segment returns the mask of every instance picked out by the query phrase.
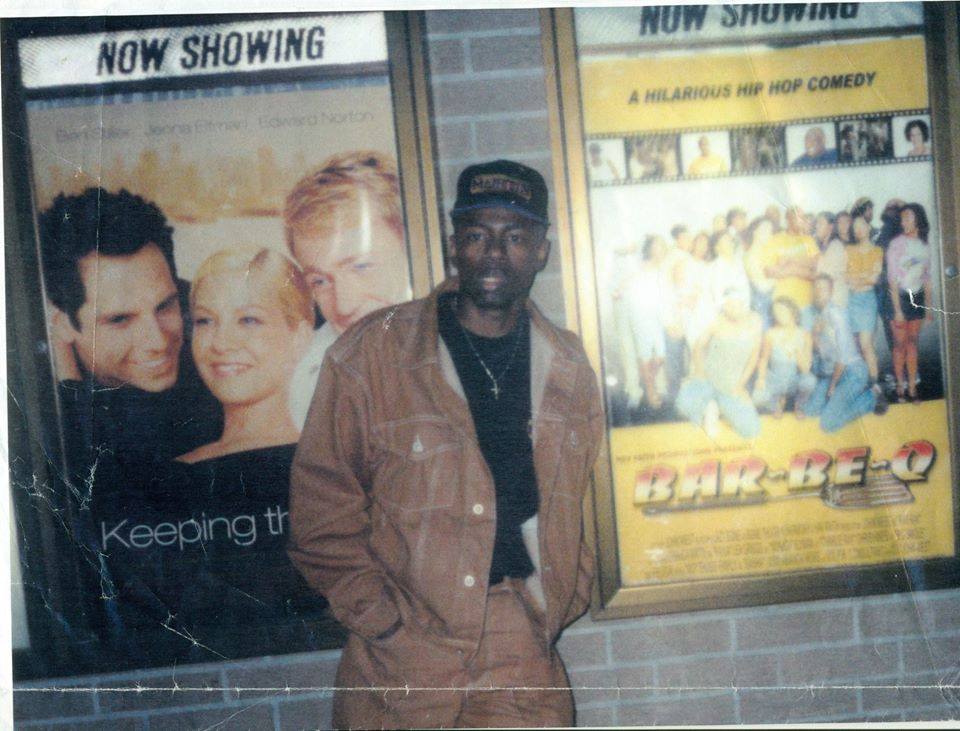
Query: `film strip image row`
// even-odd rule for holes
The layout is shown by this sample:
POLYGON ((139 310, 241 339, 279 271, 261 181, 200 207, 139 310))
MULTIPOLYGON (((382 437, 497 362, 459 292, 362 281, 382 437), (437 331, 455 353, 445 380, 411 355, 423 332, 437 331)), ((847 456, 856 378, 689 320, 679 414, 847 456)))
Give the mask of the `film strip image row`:
POLYGON ((901 113, 719 130, 648 134, 587 139, 587 171, 590 185, 599 186, 763 173, 800 169, 872 164, 903 160, 929 159, 931 152, 931 126, 929 114, 924 113, 901 113))

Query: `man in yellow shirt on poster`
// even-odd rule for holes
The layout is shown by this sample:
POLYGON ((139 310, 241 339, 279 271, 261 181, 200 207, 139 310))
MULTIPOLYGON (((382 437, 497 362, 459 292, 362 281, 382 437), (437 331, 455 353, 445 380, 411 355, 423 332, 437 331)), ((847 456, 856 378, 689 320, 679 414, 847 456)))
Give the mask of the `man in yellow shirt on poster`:
POLYGON ((773 235, 765 242, 749 250, 747 271, 762 272, 765 277, 774 280, 771 301, 783 296, 791 299, 801 311, 803 324, 806 329, 810 328, 812 321, 812 281, 816 273, 816 261, 819 251, 815 240, 809 233, 805 214, 799 206, 793 206, 786 211, 786 229, 773 235))
POLYGON ((688 168, 688 176, 695 177, 726 174, 729 170, 728 162, 720 155, 711 153, 710 142, 709 138, 704 135, 699 139, 698 144, 701 154, 692 161, 688 168))

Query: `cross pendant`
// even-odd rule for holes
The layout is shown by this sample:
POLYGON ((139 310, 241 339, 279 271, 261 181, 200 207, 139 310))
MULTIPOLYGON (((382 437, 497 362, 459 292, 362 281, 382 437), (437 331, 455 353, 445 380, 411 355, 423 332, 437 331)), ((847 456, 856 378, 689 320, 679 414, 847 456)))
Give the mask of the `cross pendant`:
POLYGON ((499 398, 499 385, 494 381, 491 391, 497 401, 499 398))

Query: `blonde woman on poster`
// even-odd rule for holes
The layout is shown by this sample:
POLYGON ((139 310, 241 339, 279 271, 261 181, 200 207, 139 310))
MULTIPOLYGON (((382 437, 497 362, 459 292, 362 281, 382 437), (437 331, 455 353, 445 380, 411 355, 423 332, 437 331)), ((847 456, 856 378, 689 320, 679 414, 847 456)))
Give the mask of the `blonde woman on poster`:
POLYGON ((661 408, 663 404, 658 381, 665 358, 665 339, 664 324, 668 316, 667 312, 672 295, 668 274, 664 268, 666 253, 666 243, 661 237, 653 235, 645 240, 643 248, 643 260, 628 290, 629 315, 636 351, 638 367, 647 404, 653 411, 661 408))
POLYGON ((691 352, 716 316, 717 309, 711 290, 711 275, 710 264, 708 260, 710 247, 708 233, 701 231, 693 237, 690 256, 684 263, 681 277, 680 306, 685 338, 691 352))
POLYGON ((301 179, 287 197, 284 212, 286 242, 292 255, 302 267, 314 301, 325 322, 315 333, 313 345, 294 377, 290 398, 291 413, 298 427, 304 423, 325 352, 338 336, 359 319, 379 308, 407 300, 412 296, 397 168, 392 158, 373 151, 353 151, 332 156, 301 179))
POLYGON ((756 369, 761 346, 762 325, 759 315, 749 309, 749 295, 736 288, 730 288, 724 292, 719 314, 696 344, 691 361, 691 375, 682 386, 676 400, 677 411, 696 425, 703 427, 710 438, 715 440, 721 418, 729 424, 740 437, 749 438, 757 436, 760 430, 760 418, 746 387, 756 369))
POLYGON ((638 352, 633 329, 631 325, 632 315, 629 294, 633 287, 637 275, 639 254, 635 243, 614 251, 613 256, 614 263, 610 291, 617 351, 621 368, 622 384, 629 408, 636 408, 640 404, 643 394, 638 366, 638 352))
POLYGON ((814 347, 814 367, 812 371, 817 381, 812 393, 802 406, 802 413, 807 416, 819 416, 822 431, 829 433, 837 431, 850 422, 876 409, 877 402, 876 393, 871 387, 867 367, 855 343, 847 313, 832 302, 832 280, 827 275, 818 275, 813 282, 813 304, 815 315, 812 331, 814 347))
POLYGON ((877 395, 878 401, 882 398, 882 392, 877 384, 878 374, 877 357, 873 342, 873 337, 878 318, 878 303, 875 287, 883 268, 883 250, 871 242, 871 228, 863 216, 856 216, 853 222, 853 231, 856 242, 847 247, 847 261, 846 282, 850 292, 848 302, 848 314, 852 331, 857 339, 863 358, 867 365, 870 381, 877 395))
POLYGON ((709 263, 710 293, 717 307, 722 300, 724 291, 729 288, 734 288, 743 293, 749 298, 750 290, 750 285, 744 265, 742 254, 737 245, 733 234, 726 229, 711 238, 711 247, 713 258, 709 263))
MULTIPOLYGON (((254 622, 265 634, 263 641, 279 652, 313 647, 314 639, 302 619, 324 616, 325 600, 310 593, 286 556, 289 472, 300 431, 289 414, 289 388, 293 373, 311 343, 313 318, 312 302, 304 278, 296 264, 274 249, 224 249, 203 261, 193 281, 190 302, 194 328, 192 352, 203 381, 223 405, 225 427, 219 438, 185 454, 156 477, 166 481, 165 519, 180 527, 179 550, 164 559, 163 587, 168 593, 165 603, 186 637, 200 637, 221 656, 239 657, 249 643, 249 623, 254 622)), ((198 650, 185 647, 179 659, 188 659, 198 650)))
POLYGON ((897 400, 903 402, 907 396, 914 404, 920 401, 916 390, 918 369, 918 347, 920 331, 925 321, 931 320, 933 310, 927 309, 926 304, 931 301, 930 286, 931 253, 928 239, 930 226, 925 209, 918 202, 905 205, 900 213, 902 233, 891 242, 886 255, 889 289, 895 315, 891 324, 894 338, 893 361, 896 380, 897 400))
POLYGON ((685 375, 687 348, 684 331, 684 314, 682 306, 685 289, 684 277, 686 264, 691 259, 692 238, 686 226, 677 223, 670 231, 674 244, 667 249, 667 254, 661 266, 667 276, 671 298, 666 308, 667 316, 665 323, 666 348, 665 369, 668 397, 673 400, 685 375))
POLYGON ((308 290, 300 269, 282 254, 266 248, 256 250, 225 250, 216 253, 202 263, 192 283, 190 302, 193 325, 192 349, 195 363, 203 381, 224 407, 224 428, 220 438, 182 455, 180 461, 192 463, 250 450, 295 443, 299 437, 299 426, 294 423, 287 408, 289 385, 295 369, 307 350, 311 338, 312 309, 308 290))
POLYGON ((848 292, 846 281, 847 260, 845 240, 841 238, 837 230, 839 224, 842 220, 848 233, 851 217, 845 212, 838 213, 835 219, 830 212, 821 212, 817 217, 815 225, 815 237, 821 249, 816 268, 817 274, 823 274, 829 276, 833 283, 833 302, 844 310, 847 306, 848 292))
POLYGON ((812 357, 812 339, 810 333, 800 326, 800 311, 789 298, 777 298, 772 306, 774 325, 765 333, 757 371, 757 377, 754 389, 754 401, 760 411, 770 413, 779 418, 784 412, 788 400, 794 399, 795 410, 800 414, 804 402, 815 386, 817 380, 811 375, 812 357))
POLYGON ((761 258, 757 255, 764 247, 776 230, 775 222, 767 215, 753 220, 745 233, 749 243, 749 248, 744 257, 744 264, 751 287, 751 301, 752 307, 760 316, 765 328, 771 324, 772 293, 775 281, 764 273, 761 258))

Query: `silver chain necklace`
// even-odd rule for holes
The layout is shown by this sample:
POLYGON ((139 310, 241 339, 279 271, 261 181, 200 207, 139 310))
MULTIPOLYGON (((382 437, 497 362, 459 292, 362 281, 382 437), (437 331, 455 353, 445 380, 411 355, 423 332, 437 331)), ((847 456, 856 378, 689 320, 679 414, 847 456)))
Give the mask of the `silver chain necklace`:
POLYGON ((469 334, 460 321, 456 309, 453 310, 454 317, 468 345, 488 377, 492 384, 491 391, 497 401, 500 393, 499 381, 503 378, 512 365, 519 348, 523 327, 522 321, 517 324, 517 333, 515 339, 514 345, 509 358, 505 366, 496 378, 481 356, 478 350, 474 344, 469 334))

